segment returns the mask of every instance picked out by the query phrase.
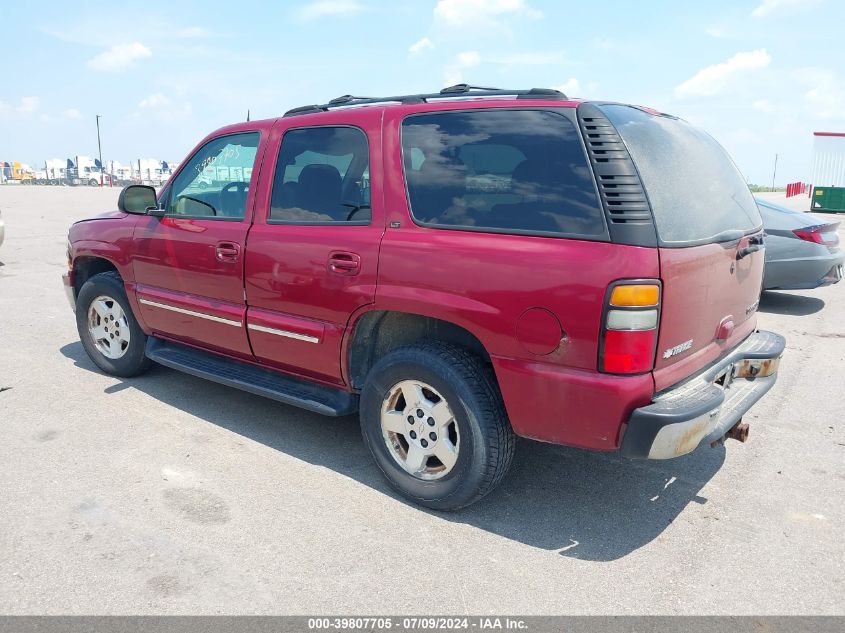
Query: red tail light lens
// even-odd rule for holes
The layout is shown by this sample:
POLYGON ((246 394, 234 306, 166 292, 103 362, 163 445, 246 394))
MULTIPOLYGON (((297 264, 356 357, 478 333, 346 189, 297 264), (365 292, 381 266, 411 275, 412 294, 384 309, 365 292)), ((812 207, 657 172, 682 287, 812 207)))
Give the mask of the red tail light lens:
POLYGON ((604 340, 603 371, 610 373, 624 374, 643 373, 651 370, 653 366, 657 334, 657 329, 645 331, 620 331, 606 330, 604 340))
POLYGON ((809 242, 828 246, 838 244, 839 240, 837 232, 837 224, 829 224, 807 227, 800 229, 794 229, 793 232, 799 239, 809 242))
POLYGON ((633 280, 629 282, 618 282, 609 288, 602 317, 602 335, 599 362, 599 370, 607 373, 620 374, 636 374, 648 372, 653 369, 658 330, 661 290, 659 282, 650 280, 633 280))

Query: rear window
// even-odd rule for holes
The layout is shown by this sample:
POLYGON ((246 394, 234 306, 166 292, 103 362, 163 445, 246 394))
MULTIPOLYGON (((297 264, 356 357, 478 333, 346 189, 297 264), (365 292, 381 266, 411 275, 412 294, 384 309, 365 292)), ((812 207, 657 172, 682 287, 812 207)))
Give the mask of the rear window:
POLYGON ((406 180, 412 214, 418 223, 437 227, 515 233, 600 236, 605 234, 605 227, 595 190, 595 184, 575 125, 565 116, 553 112, 536 110, 480 110, 468 112, 446 112, 409 116, 402 123, 402 144, 406 180))
POLYGON ((653 211, 657 232, 662 243, 681 246, 737 238, 737 232, 747 233, 761 227, 762 221, 753 197, 742 175, 725 151, 711 136, 682 120, 664 115, 653 115, 634 107, 621 105, 605 105, 600 108, 617 129, 627 147, 643 181, 653 211))

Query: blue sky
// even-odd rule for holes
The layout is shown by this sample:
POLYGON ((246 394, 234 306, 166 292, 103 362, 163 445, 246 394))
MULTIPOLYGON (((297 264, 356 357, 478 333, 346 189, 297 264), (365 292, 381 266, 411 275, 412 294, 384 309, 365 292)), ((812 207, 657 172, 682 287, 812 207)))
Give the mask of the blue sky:
POLYGON ((179 161, 209 130, 245 118, 248 107, 254 118, 274 117, 290 107, 327 100, 341 94, 380 95, 433 91, 459 81, 504 87, 560 87, 570 96, 616 100, 646 105, 686 118, 710 132, 726 147, 750 182, 771 183, 774 154, 779 153, 778 183, 809 178, 813 131, 845 131, 845 3, 840 0, 655 1, 431 0, 427 1, 329 0, 266 3, 205 1, 55 2, 1 2, 0 39, 4 53, 0 87, 0 157, 43 165, 44 159, 96 154, 95 114, 101 114, 104 159, 129 160, 147 156, 179 161))

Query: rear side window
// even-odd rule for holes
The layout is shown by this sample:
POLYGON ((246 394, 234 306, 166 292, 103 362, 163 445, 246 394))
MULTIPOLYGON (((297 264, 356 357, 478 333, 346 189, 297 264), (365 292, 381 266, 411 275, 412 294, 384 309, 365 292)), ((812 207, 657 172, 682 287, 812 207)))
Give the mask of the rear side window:
POLYGON ((601 236, 607 232, 596 195, 594 181, 575 125, 565 116, 553 112, 536 110, 481 110, 466 112, 446 112, 409 116, 402 123, 402 146, 406 181, 412 215, 418 223, 431 226, 514 233, 532 233, 583 236, 601 236))
POLYGON ((284 134, 275 171, 268 223, 306 224, 345 223, 368 224, 370 219, 369 157, 367 137, 364 132, 357 128, 336 126, 292 129, 284 134))
POLYGON ((664 244, 682 246, 736 238, 739 232, 746 233, 759 228, 762 222, 758 209, 743 177, 723 148, 708 134, 680 119, 663 115, 655 115, 626 105, 604 105, 599 107, 614 125, 625 143, 641 177, 651 205, 659 238, 664 244))

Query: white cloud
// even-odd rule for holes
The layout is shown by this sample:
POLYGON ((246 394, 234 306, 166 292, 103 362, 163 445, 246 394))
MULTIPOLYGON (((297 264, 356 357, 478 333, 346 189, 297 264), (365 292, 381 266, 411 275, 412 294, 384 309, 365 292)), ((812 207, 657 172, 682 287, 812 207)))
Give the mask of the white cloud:
POLYGON ((142 100, 138 105, 139 109, 131 115, 132 119, 138 120, 143 117, 153 117, 161 121, 170 123, 171 122, 183 120, 193 115, 192 104, 189 102, 175 102, 165 95, 161 93, 155 93, 142 100))
POLYGON ((87 62, 88 67, 96 71, 109 72, 117 72, 125 70, 134 65, 137 60, 152 57, 152 51, 141 43, 137 42, 119 44, 111 47, 110 49, 101 53, 87 62))
POLYGON ((705 29, 705 32, 707 35, 716 39, 722 39, 727 37, 727 31, 724 27, 718 26, 713 26, 705 29))
POLYGON ((793 12, 800 10, 805 9, 817 4, 817 0, 763 0, 751 13, 752 17, 761 18, 768 17, 776 13, 793 12))
POLYGON ((496 23, 497 18, 519 16, 534 19, 542 18, 542 12, 532 7, 524 0, 438 0, 434 10, 434 16, 435 20, 454 27, 496 23))
POLYGON ((208 37, 210 34, 206 28, 198 26, 191 26, 189 27, 185 27, 177 31, 176 36, 183 38, 199 38, 208 37))
POLYGON ((801 71, 799 80, 809 87, 804 94, 804 101, 808 111, 808 115, 825 120, 834 120, 845 125, 845 85, 842 78, 832 71, 818 68, 810 68, 801 71))
POLYGON ((574 96, 580 93, 580 86, 579 82, 577 78, 572 77, 563 84, 552 87, 570 97, 574 96))
POLYGON ((81 114, 79 110, 75 108, 68 108, 62 113, 65 118, 70 119, 77 119, 81 118, 81 114))
POLYGON ((757 111, 765 113, 769 113, 773 112, 774 108, 772 104, 769 100, 765 99, 760 99, 752 102, 752 107, 757 111))
POLYGON ((34 112, 39 108, 40 104, 40 99, 35 96, 25 96, 20 99, 20 105, 16 108, 18 112, 25 113, 30 113, 34 112))
POLYGON ((456 57, 457 64, 463 68, 468 68, 478 66, 481 62, 480 54, 476 51, 460 52, 456 57))
POLYGON ((432 41, 427 37, 423 37, 415 43, 409 47, 409 54, 414 56, 422 54, 425 51, 434 49, 434 45, 432 41))
POLYGON ((165 106, 170 104, 170 99, 165 95, 161 93, 156 93, 147 97, 140 102, 138 107, 143 109, 150 108, 155 108, 165 106))
POLYGON ((616 48, 617 44, 614 40, 607 38, 603 38, 597 37, 592 39, 592 44, 595 48, 605 50, 610 50, 616 48))
POLYGON ((743 52, 738 52, 725 62, 706 67, 699 71, 689 79, 676 86, 675 93, 677 97, 713 96, 724 90, 735 76, 768 66, 771 61, 771 57, 765 49, 758 49, 753 51, 743 52))
POLYGON ((451 63, 446 66, 444 70, 444 78, 447 86, 463 83, 463 70, 481 65, 481 55, 476 51, 466 51, 458 54, 451 63))
POLYGON ((565 56, 559 52, 525 52, 508 55, 503 57, 489 59, 489 61, 509 66, 537 66, 562 64, 567 63, 565 56))
POLYGON ((302 6, 298 12, 299 17, 305 20, 312 20, 324 17, 343 16, 353 15, 361 12, 366 8, 356 0, 318 0, 302 6))

